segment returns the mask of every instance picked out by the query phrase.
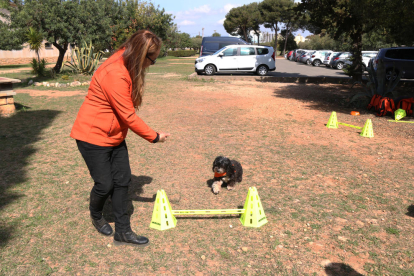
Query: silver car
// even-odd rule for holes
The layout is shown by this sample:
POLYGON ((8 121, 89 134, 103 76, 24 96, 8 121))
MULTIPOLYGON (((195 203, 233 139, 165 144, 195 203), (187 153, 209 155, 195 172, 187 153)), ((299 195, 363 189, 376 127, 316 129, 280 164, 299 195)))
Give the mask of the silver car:
POLYGON ((316 52, 317 51, 311 50, 313 51, 309 51, 305 53, 300 56, 299 61, 308 65, 311 65, 310 59, 312 54, 316 52))
POLYGON ((330 67, 330 63, 329 65, 331 59, 340 52, 330 52, 332 53, 328 53, 325 55, 325 59, 323 60, 323 64, 327 66, 325 67, 330 67))

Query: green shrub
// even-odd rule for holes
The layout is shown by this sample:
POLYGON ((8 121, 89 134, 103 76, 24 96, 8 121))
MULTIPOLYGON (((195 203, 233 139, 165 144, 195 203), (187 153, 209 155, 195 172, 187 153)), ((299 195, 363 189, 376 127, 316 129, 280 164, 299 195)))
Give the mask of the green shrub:
POLYGON ((32 62, 30 63, 32 68, 32 73, 38 75, 36 76, 42 77, 46 75, 46 60, 44 59, 40 60, 40 64, 37 60, 38 59, 33 58, 32 62))
POLYGON ((177 51, 168 51, 168 56, 181 57, 187 57, 195 55, 198 52, 194 50, 179 50, 177 51))

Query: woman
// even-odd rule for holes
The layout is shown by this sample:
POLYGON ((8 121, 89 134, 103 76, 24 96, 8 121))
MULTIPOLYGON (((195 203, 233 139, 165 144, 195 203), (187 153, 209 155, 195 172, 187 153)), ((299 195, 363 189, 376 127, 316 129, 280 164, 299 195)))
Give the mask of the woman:
POLYGON ((91 176, 95 182, 90 194, 90 211, 92 223, 99 233, 109 236, 114 232, 102 215, 103 206, 107 198, 111 194, 115 225, 114 242, 118 244, 130 244, 140 246, 148 246, 149 240, 145 237, 135 235, 130 226, 130 218, 127 213, 128 193, 128 187, 131 181, 131 172, 125 139, 129 129, 148 141, 152 143, 165 142, 170 134, 162 132, 156 132, 149 127, 136 115, 136 110, 141 106, 144 87, 145 71, 150 65, 154 65, 161 49, 161 40, 150 31, 144 30, 135 33, 106 61, 102 64, 94 74, 85 100, 80 109, 71 132, 71 137, 76 139, 77 145, 87 165, 91 176))

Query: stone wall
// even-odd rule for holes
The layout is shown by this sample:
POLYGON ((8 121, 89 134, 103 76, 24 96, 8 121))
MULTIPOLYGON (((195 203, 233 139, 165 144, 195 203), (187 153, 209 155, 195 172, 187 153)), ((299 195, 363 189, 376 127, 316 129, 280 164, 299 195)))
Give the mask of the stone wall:
MULTIPOLYGON (((5 65, 14 65, 23 64, 27 64, 31 63, 33 58, 32 57, 30 58, 0 58, 0 66, 5 65)), ((56 63, 58 57, 45 57, 44 59, 45 59, 47 63, 56 63)), ((68 60, 70 58, 66 56, 64 60, 68 60)), ((43 59, 42 57, 40 58, 43 59)))

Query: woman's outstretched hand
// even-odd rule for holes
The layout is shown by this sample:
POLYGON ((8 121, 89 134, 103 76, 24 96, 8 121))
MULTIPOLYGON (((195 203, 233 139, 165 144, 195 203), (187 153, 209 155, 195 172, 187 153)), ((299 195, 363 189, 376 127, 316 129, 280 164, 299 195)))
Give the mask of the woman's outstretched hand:
POLYGON ((168 138, 170 135, 170 133, 159 132, 159 142, 165 142, 168 138))

